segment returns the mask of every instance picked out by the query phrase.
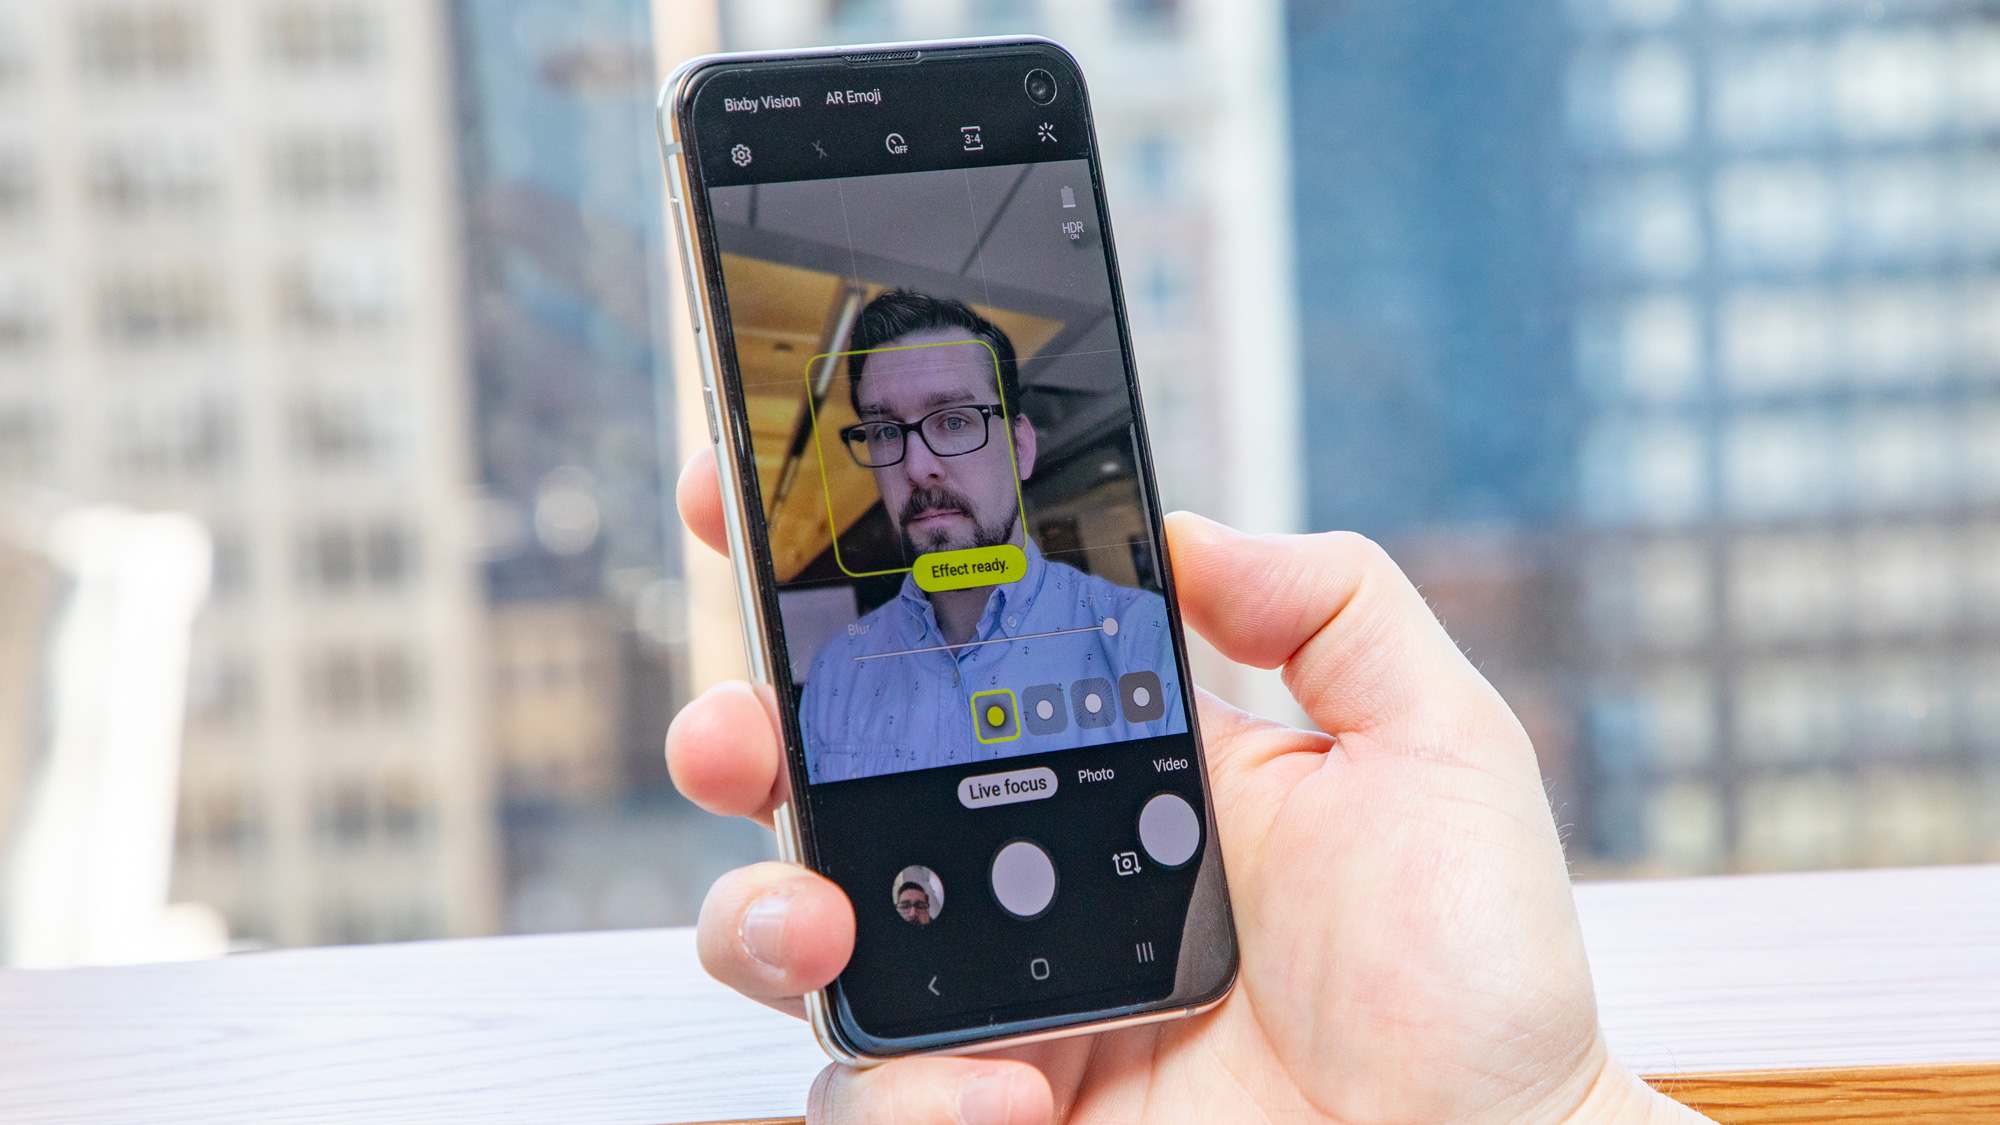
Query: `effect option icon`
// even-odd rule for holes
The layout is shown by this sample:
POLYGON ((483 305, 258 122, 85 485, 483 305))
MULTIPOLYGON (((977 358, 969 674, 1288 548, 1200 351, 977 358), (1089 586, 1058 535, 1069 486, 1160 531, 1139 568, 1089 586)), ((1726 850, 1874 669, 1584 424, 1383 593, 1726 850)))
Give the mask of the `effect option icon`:
POLYGON ((1156 673, 1149 671, 1127 673, 1119 678, 1119 696, 1124 718, 1129 723, 1144 723, 1162 718, 1165 713, 1165 701, 1160 680, 1156 673))
POLYGON ((1014 694, 1009 688, 975 693, 971 698, 976 738, 980 743, 997 743, 1015 740, 1021 736, 1018 705, 1014 694))
POLYGON ((1067 708, 1061 685, 1045 684, 1026 688, 1020 696, 1027 732, 1036 735, 1050 735, 1062 733, 1068 726, 1067 708))
POLYGON ((1114 722, 1116 714, 1116 701, 1111 682, 1107 679, 1094 677, 1078 680, 1070 686, 1070 694, 1077 726, 1084 729, 1108 727, 1114 722))

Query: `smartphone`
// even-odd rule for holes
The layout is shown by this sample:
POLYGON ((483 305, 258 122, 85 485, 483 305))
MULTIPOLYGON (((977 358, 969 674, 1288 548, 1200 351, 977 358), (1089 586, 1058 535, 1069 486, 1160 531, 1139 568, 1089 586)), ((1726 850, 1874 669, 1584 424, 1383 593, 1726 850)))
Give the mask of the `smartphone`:
POLYGON ((704 57, 679 68, 660 96, 661 140, 753 676, 775 696, 787 751, 791 796, 777 816, 781 854, 842 886, 856 912, 856 948, 844 973, 806 1004, 822 1046, 854 1066, 917 1053, 967 1052, 1190 1015, 1220 1002, 1235 979, 1237 949, 1086 90, 1076 59, 1047 39, 1007 38, 704 57))

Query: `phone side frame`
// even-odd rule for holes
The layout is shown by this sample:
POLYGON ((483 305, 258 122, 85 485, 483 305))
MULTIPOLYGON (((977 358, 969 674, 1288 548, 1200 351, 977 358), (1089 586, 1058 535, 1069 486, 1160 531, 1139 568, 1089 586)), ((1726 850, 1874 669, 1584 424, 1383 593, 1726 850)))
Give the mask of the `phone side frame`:
MULTIPOLYGON (((685 97, 697 76, 710 67, 848 57, 857 54, 1039 44, 1067 55, 1081 85, 1081 68, 1063 46, 1041 36, 998 36, 947 40, 705 55, 682 62, 663 83, 655 109, 665 182, 702 381, 703 401, 723 483, 722 507, 750 679, 768 705, 783 710, 773 669, 780 656, 771 649, 769 622, 748 539, 749 518, 737 443, 748 439, 739 432, 722 383, 724 341, 708 282, 721 274, 697 232, 690 200, 695 189, 683 127, 685 97)), ((842 1065, 866 1069, 901 1057, 971 1055, 1084 1034, 1093 1034, 1190 1017, 1211 1011, 1227 999, 1236 982, 1236 937, 1229 919, 1232 969, 1213 997, 1186 1005, 907 1054, 876 1056, 852 1049, 839 1032, 830 985, 802 997, 808 1020, 823 1051, 842 1065)), ((788 746, 785 751, 788 795, 772 812, 781 861, 813 868, 813 849, 793 804, 805 779, 788 746)), ((1131 346, 1101 177, 1093 176, 1098 207, 1121 342, 1129 358, 1131 346)), ((1206 772, 1206 754, 1194 707, 1188 707, 1189 729, 1202 764, 1205 812, 1211 831, 1216 822, 1212 786, 1206 772)), ((1140 450, 1137 468, 1150 508, 1160 510, 1149 441, 1140 450)), ((1177 596, 1163 537, 1155 537, 1154 547, 1170 602, 1177 596)), ((1184 638, 1179 638, 1178 669, 1183 684, 1192 685, 1184 638)), ((1145 432, 1143 405, 1133 386, 1134 421, 1145 432)), ((1099 147, 1092 135, 1092 164, 1099 147)))
MULTIPOLYGON (((660 152, 666 185, 666 206, 674 221, 674 244, 680 265, 680 281, 688 299, 688 319, 702 381, 702 408, 708 417, 708 437, 716 455, 716 477, 722 493, 722 525, 730 551, 730 575, 736 584, 736 613, 744 638, 744 664, 753 686, 776 694, 776 682, 769 671, 777 657, 770 650, 764 603, 754 576, 744 492, 733 484, 741 473, 736 451, 736 415, 722 406, 722 346, 714 328, 717 313, 708 298, 706 249, 694 234, 694 215, 687 207, 692 185, 688 176, 688 159, 676 117, 681 90, 697 71, 730 56, 707 54, 679 65, 662 85, 654 119, 660 131, 660 152)), ((771 814, 783 863, 804 863, 804 840, 792 811, 788 776, 788 796, 771 814)))

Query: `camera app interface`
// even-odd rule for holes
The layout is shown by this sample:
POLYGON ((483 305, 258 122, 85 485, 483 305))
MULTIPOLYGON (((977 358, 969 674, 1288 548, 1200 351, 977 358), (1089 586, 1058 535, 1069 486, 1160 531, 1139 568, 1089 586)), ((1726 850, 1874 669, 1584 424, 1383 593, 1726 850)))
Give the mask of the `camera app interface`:
POLYGON ((811 785, 806 796, 822 865, 855 902, 858 951, 843 981, 845 1014, 872 1036, 900 1038, 981 1021, 1022 1019, 1157 1000, 1168 994, 1204 835, 1188 707, 1161 582, 1162 548, 1141 477, 1139 438, 1089 163, 1073 96, 1068 116, 1037 105, 1015 67, 1008 73, 1018 121, 977 119, 946 131, 887 91, 830 90, 803 79, 779 94, 730 94, 709 147, 728 139, 730 178, 708 191, 782 627, 786 662, 811 785), (865 162, 812 156, 867 145, 865 162), (759 182, 757 161, 785 165, 759 182), (768 130, 788 111, 783 142, 768 130))

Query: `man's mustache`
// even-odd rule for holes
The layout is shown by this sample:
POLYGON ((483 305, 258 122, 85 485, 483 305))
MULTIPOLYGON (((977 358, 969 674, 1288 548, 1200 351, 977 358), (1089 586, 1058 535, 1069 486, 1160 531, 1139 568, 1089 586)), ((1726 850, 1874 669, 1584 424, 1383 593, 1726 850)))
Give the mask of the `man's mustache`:
POLYGON ((920 488, 913 490, 903 506, 899 522, 905 526, 926 512, 954 510, 968 518, 972 518, 973 505, 969 499, 947 488, 920 488))

